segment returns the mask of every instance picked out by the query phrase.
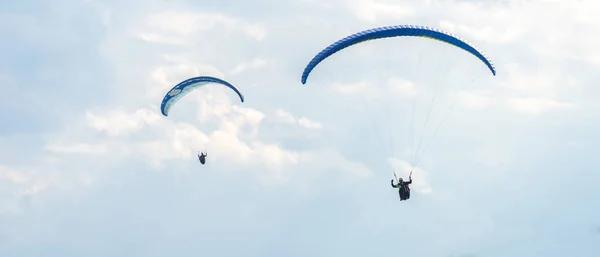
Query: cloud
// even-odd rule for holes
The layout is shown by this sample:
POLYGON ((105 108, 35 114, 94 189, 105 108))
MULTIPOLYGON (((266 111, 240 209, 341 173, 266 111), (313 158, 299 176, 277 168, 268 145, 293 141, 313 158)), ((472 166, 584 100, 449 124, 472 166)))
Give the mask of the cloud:
MULTIPOLYGON (((311 152, 299 152, 284 149, 277 145, 263 142, 256 136, 266 115, 254 109, 230 105, 224 102, 208 107, 203 100, 199 103, 214 112, 200 113, 201 128, 215 127, 212 129, 203 131, 199 128, 187 123, 164 120, 159 114, 147 109, 141 109, 131 112, 109 110, 87 111, 86 116, 86 125, 77 135, 91 135, 87 128, 105 134, 97 138, 91 137, 62 139, 48 144, 47 149, 58 154, 112 155, 118 158, 128 158, 128 156, 142 156, 149 159, 154 168, 163 168, 173 161, 194 160, 196 151, 210 149, 209 161, 215 163, 227 163, 251 167, 256 166, 265 167, 257 174, 267 181, 286 180, 290 174, 281 173, 293 166, 306 165, 301 162, 312 162, 316 160, 311 152)), ((280 122, 296 124, 309 129, 321 128, 321 124, 304 117, 298 118, 282 110, 277 110, 274 119, 280 122)))
POLYGON ((400 78, 390 78, 387 83, 388 86, 390 90, 394 92, 398 92, 404 95, 411 97, 416 96, 418 93, 415 83, 411 81, 400 78))
POLYGON ((525 98, 511 98, 509 103, 513 109, 523 114, 533 115, 537 115, 552 110, 558 110, 573 109, 574 105, 567 103, 554 101, 545 99, 525 98))
MULTIPOLYGON (((194 34, 199 33, 217 28, 228 30, 240 30, 248 36, 260 41, 266 36, 266 31, 261 25, 257 24, 247 23, 242 20, 231 17, 223 14, 203 13, 198 13, 187 11, 164 11, 147 16, 143 25, 144 29, 138 33, 138 37, 143 40, 156 43, 180 45, 188 45, 194 43, 189 40, 194 34)), ((210 37, 206 37, 205 40, 210 40, 210 37)))
POLYGON ((318 122, 314 121, 311 120, 305 117, 295 118, 292 114, 281 109, 277 109, 275 112, 275 116, 277 121, 288 124, 295 124, 299 125, 308 129, 318 129, 322 128, 322 124, 318 122))
POLYGON ((35 165, 19 166, 8 167, 0 165, 0 183, 3 188, 0 195, 0 216, 12 214, 23 214, 30 210, 31 206, 30 200, 35 197, 40 197, 50 191, 57 189, 64 189, 76 187, 84 187, 89 186, 92 182, 92 178, 89 173, 83 172, 75 174, 64 174, 57 170, 46 167, 39 167, 35 165))
POLYGON ((402 3, 398 3, 393 1, 371 0, 353 0, 350 5, 353 12, 356 17, 363 21, 368 22, 376 22, 382 20, 390 20, 397 19, 414 15, 414 9, 408 4, 402 3))
POLYGON ((49 3, 39 1, 30 6, 1 3, 0 77, 8 98, 0 103, 0 211, 0 256, 116 256, 224 256, 376 256, 388 254, 386 246, 399 241, 411 246, 403 254, 411 256, 450 256, 460 253, 507 256, 563 255, 586 256, 596 253, 594 243, 579 233, 597 222, 598 207, 589 204, 600 197, 595 189, 598 176, 589 169, 597 166, 597 99, 598 35, 598 1, 402 1, 233 1, 224 5, 203 1, 56 1, 49 3), (434 40, 384 39, 355 45, 321 63, 311 85, 303 86, 298 80, 307 61, 327 45, 362 29, 401 24, 429 25, 450 31, 485 50, 499 71, 492 77, 475 57, 434 40), (441 94, 436 100, 427 131, 418 125, 429 116, 418 98, 428 105, 431 84, 439 85, 463 109, 452 111, 415 168, 393 151, 402 149, 412 153, 412 140, 425 133, 425 144, 440 121, 433 113, 444 109, 441 94), (160 100, 171 87, 191 76, 214 75, 239 86, 247 100, 243 104, 229 88, 211 84, 192 92, 176 104, 167 118, 159 113, 160 100), (413 170, 413 199, 399 203, 396 191, 388 185, 394 170, 405 179, 413 170), (452 61, 451 67, 466 71, 444 74, 427 62, 452 61), (361 115, 365 101, 384 110, 361 115), (197 151, 209 151, 206 165, 198 164, 197 151), (568 191, 559 175, 566 171, 570 174, 568 191), (380 123, 370 122, 386 114, 380 123))
POLYGON ((522 45, 535 53, 548 57, 562 57, 588 61, 597 65, 596 57, 599 51, 593 47, 594 43, 599 41, 600 37, 594 34, 581 33, 581 31, 591 31, 598 28, 600 24, 593 14, 593 10, 599 6, 597 2, 591 1, 579 1, 574 4, 556 1, 533 0, 535 1, 506 1, 506 3, 494 3, 490 1, 486 3, 462 2, 453 5, 453 12, 449 13, 453 21, 445 20, 440 21, 440 26, 455 33, 474 40, 498 44, 520 43, 525 40, 530 43, 522 45), (572 18, 573 23, 564 21, 572 18), (542 26, 538 24, 553 24, 546 26, 542 26))
POLYGON ((108 149, 106 145, 102 144, 96 144, 74 143, 76 144, 63 145, 59 144, 49 145, 46 148, 50 151, 55 153, 68 154, 92 154, 99 155, 108 153, 108 149))
POLYGON ((447 20, 442 20, 438 23, 440 28, 457 35, 464 35, 463 38, 469 38, 473 41, 492 43, 510 43, 515 42, 518 38, 526 33, 526 29, 510 22, 512 11, 513 10, 496 6, 487 7, 491 9, 484 9, 477 5, 469 3, 459 4, 458 7, 457 13, 467 14, 469 13, 478 17, 474 19, 470 19, 467 17, 461 21, 461 24, 457 24, 447 20), (478 24, 475 22, 483 17, 496 21, 505 21, 509 26, 500 27, 493 23, 482 23, 478 24))
POLYGON ((262 58, 257 58, 249 62, 246 62, 242 63, 235 67, 235 69, 230 73, 234 74, 237 74, 243 72, 248 69, 255 69, 263 67, 267 64, 267 60, 266 60, 262 58))
POLYGON ((460 104, 468 108, 473 109, 485 109, 494 103, 494 98, 492 97, 490 92, 464 91, 457 94, 458 99, 457 100, 460 104))
POLYGON ((141 109, 131 114, 118 111, 119 110, 106 110, 101 116, 89 111, 85 113, 86 123, 93 129, 104 132, 109 136, 116 136, 133 133, 139 130, 146 124, 154 124, 161 121, 161 116, 146 109, 141 109))
POLYGON ((356 83, 347 84, 341 83, 336 83, 331 86, 331 88, 333 91, 345 94, 358 94, 367 93, 369 90, 369 85, 365 82, 358 82, 356 83))
POLYGON ((303 117, 299 119, 298 120, 298 124, 305 127, 309 129, 318 129, 322 128, 322 126, 319 122, 311 121, 310 119, 303 117))

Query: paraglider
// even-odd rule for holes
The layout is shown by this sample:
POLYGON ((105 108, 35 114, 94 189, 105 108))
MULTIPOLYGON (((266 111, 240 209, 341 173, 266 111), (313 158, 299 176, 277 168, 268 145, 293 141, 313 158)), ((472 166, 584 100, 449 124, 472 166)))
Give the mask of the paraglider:
MULTIPOLYGON (((426 26, 406 25, 396 25, 376 28, 365 30, 351 35, 339 40, 328 46, 315 55, 305 67, 301 76, 301 83, 306 84, 308 77, 317 65, 334 54, 348 47, 371 40, 395 37, 419 37, 437 40, 459 48, 469 53, 479 59, 489 70, 494 77, 496 74, 496 70, 494 66, 485 54, 477 48, 468 42, 450 33, 426 26)), ((391 186, 398 189, 401 202, 410 198, 410 190, 409 186, 412 182, 411 176, 409 176, 409 181, 405 182, 400 177, 397 184, 394 184, 394 179, 391 180, 391 186)), ((414 156, 411 164, 412 168, 416 162, 414 156)), ((435 97, 434 95, 430 105, 432 104, 435 97)), ((426 124, 429 117, 429 112, 426 120, 426 124)), ((419 152, 418 148, 415 155, 419 152)), ((421 143, 420 139, 419 148, 421 143)))
MULTIPOLYGON (((204 86, 210 83, 219 84, 227 87, 233 90, 238 96, 241 102, 244 102, 244 97, 241 93, 237 87, 228 82, 218 78, 207 76, 200 76, 198 77, 194 77, 181 82, 172 88, 164 97, 161 104, 161 111, 164 116, 168 116, 170 110, 177 101, 192 91, 196 89, 204 86)), ((203 166, 206 162, 207 154, 206 151, 198 154, 198 159, 203 166)))

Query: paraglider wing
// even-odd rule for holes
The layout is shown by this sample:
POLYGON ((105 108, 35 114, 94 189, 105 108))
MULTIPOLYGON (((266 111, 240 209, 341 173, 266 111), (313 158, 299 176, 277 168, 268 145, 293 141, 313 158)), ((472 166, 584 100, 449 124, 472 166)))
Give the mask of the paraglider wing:
POLYGON ((381 27, 363 31, 344 38, 330 45, 315 56, 304 69, 301 80, 302 84, 305 84, 310 73, 320 62, 339 51, 353 45, 370 40, 393 37, 404 36, 422 37, 434 39, 456 46, 472 54, 481 60, 487 66, 495 77, 496 71, 490 60, 486 57, 484 53, 479 50, 474 46, 458 37, 446 32, 437 29, 424 26, 406 25, 381 27))
POLYGON ((161 106, 161 111, 164 116, 168 116, 168 114, 172 106, 180 99, 195 89, 204 86, 209 83, 214 83, 223 85, 228 87, 235 91, 239 97, 242 103, 244 101, 244 97, 236 87, 230 83, 221 79, 213 77, 207 76, 200 76, 198 77, 190 78, 178 84, 171 89, 165 96, 162 101, 161 106))

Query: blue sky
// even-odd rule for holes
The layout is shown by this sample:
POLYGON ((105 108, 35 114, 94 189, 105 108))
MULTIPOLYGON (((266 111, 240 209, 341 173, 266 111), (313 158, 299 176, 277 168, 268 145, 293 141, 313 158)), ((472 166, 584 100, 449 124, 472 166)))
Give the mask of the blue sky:
POLYGON ((597 95, 600 20, 597 1, 439 1, 343 0, 183 1, 133 0, 129 1, 49 0, 0 2, 0 83, 5 95, 0 104, 0 185, 0 257, 69 256, 397 256, 475 256, 506 257, 599 256, 598 159, 594 148, 600 143, 597 95), (344 50, 317 66, 304 86, 299 78, 308 60, 329 44, 359 30, 398 24, 430 25, 457 34, 486 51, 499 73, 494 78, 477 59, 457 49, 427 39, 392 39, 369 42, 344 50), (237 85, 247 98, 242 105, 229 90, 214 85, 190 94, 172 109, 169 118, 160 115, 160 100, 173 85, 198 74, 221 77, 237 85), (405 177, 409 174, 411 153, 419 136, 433 140, 414 167, 412 200, 402 203, 389 184, 393 170, 405 177), (441 85, 427 130, 421 129, 432 94, 441 85), (206 148, 210 154, 207 165, 199 166, 195 153, 206 148), (434 138, 433 128, 442 123, 434 138))

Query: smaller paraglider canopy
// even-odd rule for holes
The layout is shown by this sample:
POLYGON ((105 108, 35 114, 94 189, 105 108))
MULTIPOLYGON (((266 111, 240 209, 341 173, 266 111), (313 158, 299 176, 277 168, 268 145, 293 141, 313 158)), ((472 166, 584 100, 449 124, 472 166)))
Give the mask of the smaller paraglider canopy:
POLYGON ((219 84, 228 87, 234 91, 239 97, 242 103, 244 101, 244 97, 238 89, 238 88, 228 82, 218 78, 207 76, 200 76, 198 77, 190 78, 178 84, 171 89, 164 97, 161 104, 161 111, 164 116, 168 116, 168 114, 173 105, 180 99, 195 89, 202 87, 210 83, 219 84))

